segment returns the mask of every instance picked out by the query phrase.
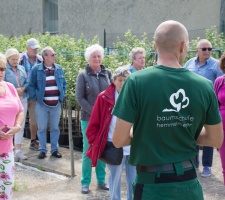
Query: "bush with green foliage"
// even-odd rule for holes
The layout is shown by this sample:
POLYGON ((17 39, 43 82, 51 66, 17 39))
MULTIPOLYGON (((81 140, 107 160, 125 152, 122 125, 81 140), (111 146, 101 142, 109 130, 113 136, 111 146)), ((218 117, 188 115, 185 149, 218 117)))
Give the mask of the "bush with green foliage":
MULTIPOLYGON (((72 101, 72 106, 76 106, 76 102, 74 96, 75 89, 76 85, 76 80, 79 70, 84 69, 87 63, 84 58, 84 53, 86 48, 92 44, 99 43, 98 37, 96 36, 91 40, 86 39, 83 34, 77 39, 73 38, 68 35, 51 35, 47 33, 43 35, 41 34, 34 34, 17 37, 7 38, 0 34, 0 52, 4 53, 7 49, 12 47, 16 48, 20 52, 26 51, 26 40, 32 37, 36 38, 40 43, 40 47, 50 46, 54 49, 57 54, 57 63, 63 67, 68 86, 66 95, 68 99, 72 101)), ((118 66, 126 65, 130 63, 129 53, 133 47, 141 47, 145 48, 146 52, 146 66, 152 66, 156 55, 154 51, 153 44, 153 39, 150 40, 147 33, 143 33, 143 34, 139 40, 136 35, 132 34, 131 30, 129 30, 124 34, 125 38, 126 39, 122 40, 118 37, 112 47, 114 49, 105 49, 105 57, 102 63, 113 72, 118 66)), ((219 58, 221 54, 225 49, 225 39, 223 35, 219 33, 217 27, 212 27, 206 30, 206 37, 212 44, 214 48, 213 55, 215 58, 219 58)), ((189 52, 187 57, 185 61, 190 58, 196 55, 195 48, 197 43, 200 38, 196 38, 196 39, 190 42, 189 52)))

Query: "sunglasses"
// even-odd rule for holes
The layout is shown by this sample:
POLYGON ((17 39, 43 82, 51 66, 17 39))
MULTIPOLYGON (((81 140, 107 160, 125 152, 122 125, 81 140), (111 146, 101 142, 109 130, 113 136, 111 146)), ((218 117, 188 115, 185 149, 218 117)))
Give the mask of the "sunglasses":
POLYGON ((0 72, 1 70, 2 72, 7 70, 5 69, 7 68, 0 68, 0 72))
POLYGON ((201 51, 207 51, 205 50, 211 51, 213 49, 211 48, 198 48, 203 50, 201 51))

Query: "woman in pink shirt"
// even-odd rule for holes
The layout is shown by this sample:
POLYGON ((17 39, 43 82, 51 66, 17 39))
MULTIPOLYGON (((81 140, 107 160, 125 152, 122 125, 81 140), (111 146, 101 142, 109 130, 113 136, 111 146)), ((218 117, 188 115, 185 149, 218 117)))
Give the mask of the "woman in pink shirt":
POLYGON ((9 200, 12 199, 12 191, 14 183, 14 164, 13 141, 13 136, 21 129, 21 125, 23 121, 24 117, 23 108, 16 90, 14 86, 10 83, 4 81, 5 72, 6 68, 6 60, 4 55, 0 53, 0 199, 5 199, 9 200))
MULTIPOLYGON (((214 90, 217 96, 218 100, 219 108, 222 119, 223 125, 223 129, 225 133, 225 75, 224 75, 217 78, 214 83, 214 90)), ((224 179, 224 186, 225 184, 225 136, 224 139, 222 146, 219 149, 220 156, 222 165, 222 171, 224 179)), ((219 64, 220 69, 224 74, 225 72, 225 52, 224 52, 220 59, 219 64)))

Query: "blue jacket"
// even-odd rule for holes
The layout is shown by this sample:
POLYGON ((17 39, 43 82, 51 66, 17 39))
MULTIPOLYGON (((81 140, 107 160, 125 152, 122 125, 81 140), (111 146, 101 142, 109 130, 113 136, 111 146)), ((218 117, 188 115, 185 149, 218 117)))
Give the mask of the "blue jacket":
MULTIPOLYGON (((31 72, 30 77, 28 88, 28 92, 30 99, 35 101, 36 100, 40 103, 42 103, 44 99, 45 88, 46 84, 46 75, 44 71, 44 68, 43 63, 41 63, 33 67, 31 72)), ((57 64, 54 64, 55 70, 55 79, 60 93, 59 98, 59 102, 62 103, 64 99, 66 90, 66 82, 65 78, 64 73, 61 66, 57 64)))
MULTIPOLYGON (((19 86, 16 79, 16 76, 15 76, 13 68, 10 66, 8 62, 7 61, 6 68, 5 76, 4 80, 7 82, 9 82, 13 84, 15 88, 18 88, 19 86)), ((27 75, 25 71, 23 66, 19 65, 17 65, 18 79, 19 77, 20 86, 24 88, 27 88, 28 86, 28 80, 27 75)), ((26 96, 26 92, 25 91, 24 96, 26 96)))

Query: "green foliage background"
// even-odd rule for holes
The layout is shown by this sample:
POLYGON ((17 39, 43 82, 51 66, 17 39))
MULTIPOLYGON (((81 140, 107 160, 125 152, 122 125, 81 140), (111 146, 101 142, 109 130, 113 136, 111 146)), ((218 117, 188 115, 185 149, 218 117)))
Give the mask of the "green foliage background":
MULTIPOLYGON (((68 86, 67 93, 67 99, 71 100, 72 106, 76 106, 76 102, 74 97, 74 93, 76 85, 76 80, 79 70, 84 69, 87 63, 84 58, 84 53, 86 48, 92 44, 99 43, 99 39, 97 35, 91 40, 86 39, 82 33, 78 39, 73 38, 68 35, 51 35, 49 33, 43 34, 34 34, 17 37, 13 37, 9 38, 0 35, 0 52, 5 53, 7 49, 12 47, 16 48, 20 52, 26 51, 26 40, 32 37, 36 38, 40 43, 40 47, 50 46, 54 49, 57 54, 57 63, 63 67, 65 74, 68 86)), ((152 66, 156 55, 154 51, 153 45, 154 43, 153 38, 149 38, 147 33, 142 34, 141 38, 137 38, 129 29, 125 34, 125 39, 121 40, 119 36, 113 45, 113 49, 105 50, 105 57, 103 61, 103 65, 110 69, 113 72, 118 66, 126 65, 130 63, 129 53, 133 47, 141 47, 145 48, 146 52, 146 67, 152 66)), ((206 37, 212 44, 214 49, 213 52, 213 57, 218 58, 222 55, 221 54, 225 49, 225 39, 223 35, 219 33, 217 27, 212 27, 206 30, 206 37)), ((190 41, 189 52, 187 57, 185 61, 194 56, 196 56, 195 48, 197 43, 200 38, 196 38, 195 40, 190 41)))

